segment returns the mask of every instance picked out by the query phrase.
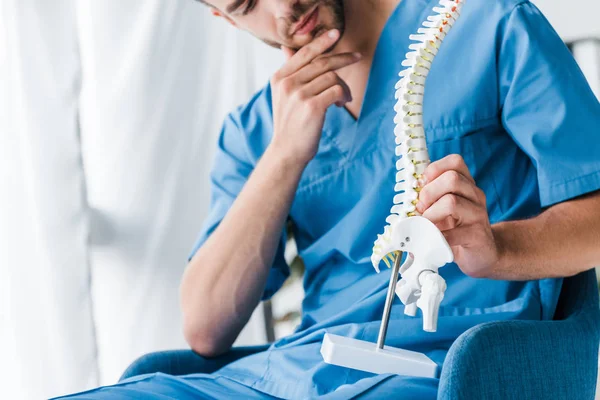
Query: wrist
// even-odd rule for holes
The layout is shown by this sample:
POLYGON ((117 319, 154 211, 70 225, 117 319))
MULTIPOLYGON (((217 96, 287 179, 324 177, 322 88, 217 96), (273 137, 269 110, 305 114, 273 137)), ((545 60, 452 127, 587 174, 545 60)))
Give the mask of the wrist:
POLYGON ((301 174, 310 160, 300 155, 296 152, 294 152, 272 141, 268 146, 263 156, 263 159, 267 159, 270 164, 277 168, 282 168, 287 171, 294 171, 301 174))
POLYGON ((514 263, 514 256, 516 253, 512 245, 510 228, 509 223, 503 222, 495 224, 491 227, 495 243, 497 254, 497 261, 495 266, 493 269, 497 274, 502 275, 504 271, 509 271, 514 263))

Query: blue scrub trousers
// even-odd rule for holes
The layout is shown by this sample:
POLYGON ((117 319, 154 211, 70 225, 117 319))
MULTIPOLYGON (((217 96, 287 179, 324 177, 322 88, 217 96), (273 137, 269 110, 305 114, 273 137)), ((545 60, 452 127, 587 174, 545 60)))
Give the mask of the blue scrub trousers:
MULTIPOLYGON (((205 373, 211 373, 237 359, 262 350, 258 346, 248 348, 239 348, 223 356, 213 359, 207 359, 190 350, 182 350, 158 352, 141 357, 126 370, 120 381, 126 384, 121 388, 121 392, 124 396, 128 391, 126 382, 132 381, 131 385, 139 389, 144 386, 152 386, 156 397, 168 396, 169 389, 172 385, 168 384, 162 389, 157 390, 155 384, 161 382, 166 383, 172 379, 166 374, 175 375, 181 375, 205 373)), ((413 378, 404 376, 392 376, 383 380, 371 388, 358 395, 357 399, 372 399, 389 398, 403 394, 402 399, 436 399, 437 395, 438 379, 413 378), (417 397, 410 397, 411 392, 417 397)), ((275 399, 275 398, 240 385, 236 397, 242 394, 248 398, 275 399)), ((219 380, 213 380, 204 375, 198 375, 198 380, 207 379, 204 386, 211 387, 219 380)), ((195 387, 202 386, 202 383, 196 382, 195 387)), ((226 386, 235 385, 232 381, 226 386)))

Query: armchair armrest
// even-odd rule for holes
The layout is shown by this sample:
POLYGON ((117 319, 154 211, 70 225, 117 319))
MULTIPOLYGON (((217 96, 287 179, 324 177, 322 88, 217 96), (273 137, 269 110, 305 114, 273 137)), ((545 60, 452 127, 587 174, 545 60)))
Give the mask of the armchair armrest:
POLYGON ((244 357, 264 351, 270 346, 268 345, 259 345, 261 346, 240 347, 231 349, 230 351, 220 356, 212 358, 207 358, 199 355, 191 350, 177 350, 156 352, 147 354, 142 356, 133 362, 121 376, 120 381, 136 376, 151 373, 160 372, 173 375, 184 375, 196 373, 203 373, 210 374, 235 361, 244 357))
POLYGON ((515 399, 594 398, 598 366, 598 349, 600 337, 600 313, 594 271, 589 271, 564 281, 560 304, 555 317, 565 319, 549 321, 510 321, 485 323, 472 328, 459 337, 451 347, 442 368, 438 399, 515 399))

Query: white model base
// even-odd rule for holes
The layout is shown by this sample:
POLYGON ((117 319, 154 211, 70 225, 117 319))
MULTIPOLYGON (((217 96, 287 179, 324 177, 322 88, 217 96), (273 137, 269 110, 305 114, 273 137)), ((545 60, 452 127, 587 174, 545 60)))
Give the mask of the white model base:
POLYGON ((387 373, 410 376, 437 378, 437 365, 424 354, 407 350, 386 346, 382 349, 378 349, 376 343, 368 342, 326 333, 321 346, 321 353, 326 363, 353 369, 379 374, 387 373))

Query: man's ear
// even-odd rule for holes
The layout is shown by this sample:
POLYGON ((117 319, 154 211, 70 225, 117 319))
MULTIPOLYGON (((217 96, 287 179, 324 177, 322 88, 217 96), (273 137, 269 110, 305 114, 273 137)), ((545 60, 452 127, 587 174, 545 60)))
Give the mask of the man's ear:
POLYGON ((228 16, 224 14, 219 10, 217 8, 211 7, 211 11, 212 15, 216 17, 220 17, 224 18, 227 22, 231 24, 232 26, 237 27, 236 23, 228 16))

